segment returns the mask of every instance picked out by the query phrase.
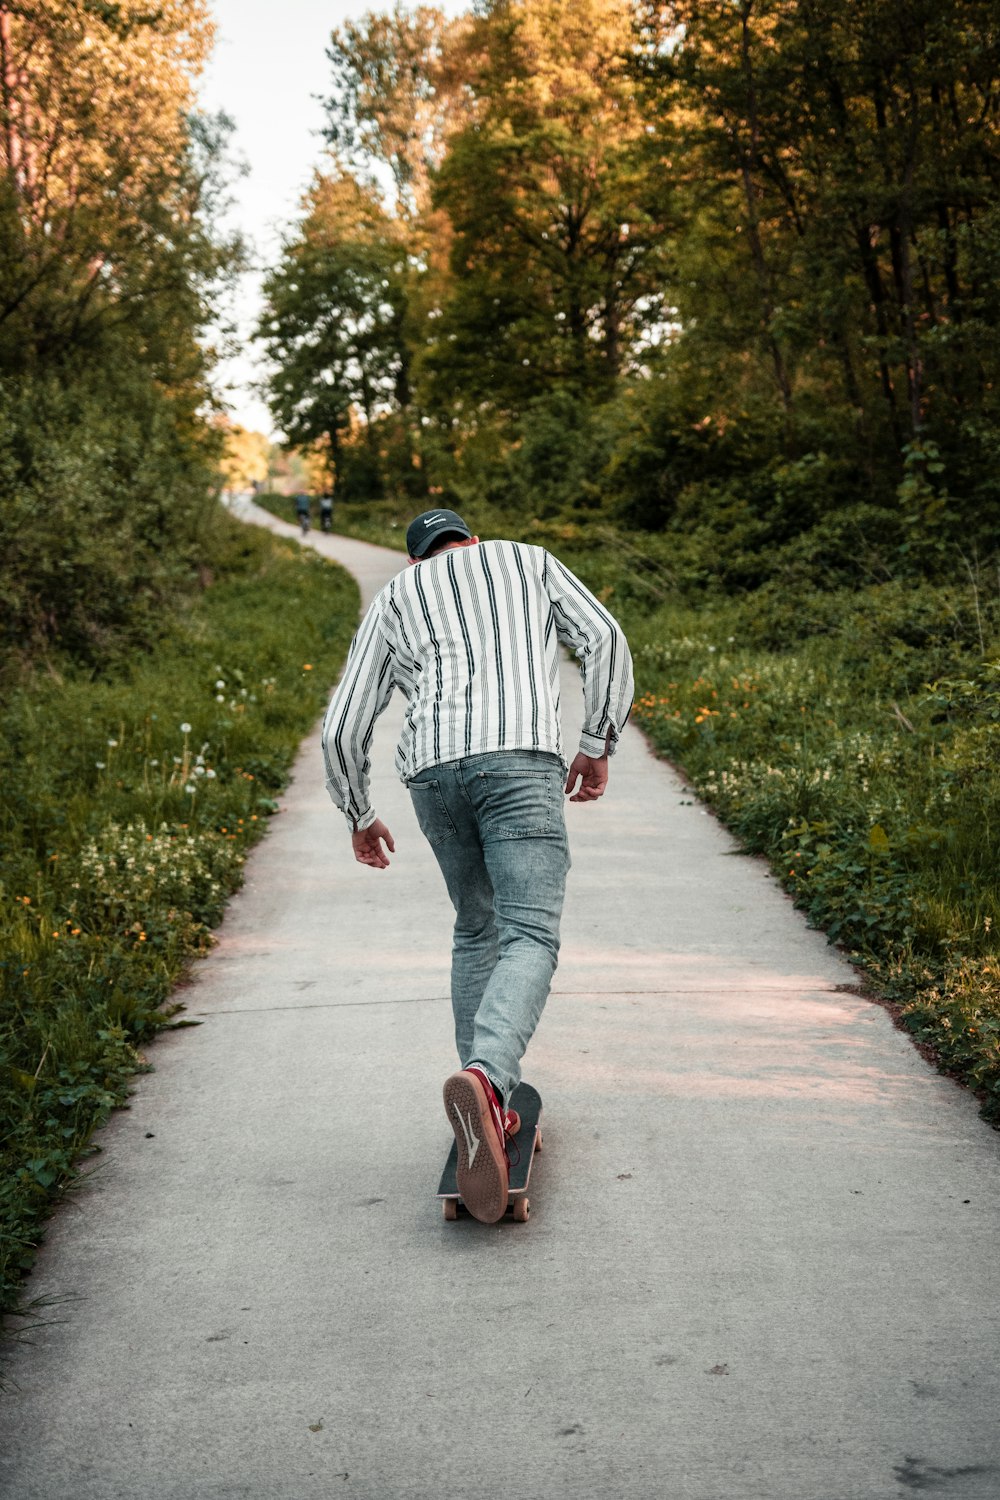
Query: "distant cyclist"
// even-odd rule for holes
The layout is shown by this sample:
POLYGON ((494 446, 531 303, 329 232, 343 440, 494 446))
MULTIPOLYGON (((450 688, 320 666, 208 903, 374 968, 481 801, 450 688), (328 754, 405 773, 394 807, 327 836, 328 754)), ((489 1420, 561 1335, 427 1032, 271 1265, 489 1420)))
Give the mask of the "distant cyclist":
POLYGON ((299 492, 295 497, 295 508, 303 537, 310 531, 310 499, 307 493, 299 492))
POLYGON ((333 512, 333 496, 329 493, 324 493, 320 498, 320 518, 322 531, 326 533, 332 532, 333 512))

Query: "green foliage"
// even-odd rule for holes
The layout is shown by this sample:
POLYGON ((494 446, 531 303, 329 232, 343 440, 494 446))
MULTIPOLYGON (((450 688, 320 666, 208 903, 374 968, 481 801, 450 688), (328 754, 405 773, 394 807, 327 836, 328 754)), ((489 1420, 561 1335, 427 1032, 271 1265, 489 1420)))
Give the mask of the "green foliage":
POLYGON ((25 660, 46 649, 64 651, 96 668, 111 654, 144 647, 157 636, 162 611, 197 589, 199 563, 211 549, 216 506, 210 500, 215 445, 210 435, 187 430, 186 401, 168 398, 140 364, 123 360, 69 377, 52 374, 0 380, 0 479, 6 498, 0 513, 0 609, 5 647, 25 660))
POLYGON ((71 661, 57 662, 10 693, 0 716, 0 773, 5 788, 0 821, 0 1116, 5 1144, 0 1162, 0 1302, 9 1306, 31 1261, 47 1206, 72 1177, 75 1160, 95 1125, 126 1096, 129 1076, 143 1065, 138 1047, 174 1013, 163 1006, 191 961, 207 950, 227 897, 241 882, 244 857, 274 811, 299 741, 320 713, 357 621, 357 591, 347 576, 310 553, 225 521, 214 555, 215 579, 196 606, 168 618, 155 649, 94 679, 71 661))

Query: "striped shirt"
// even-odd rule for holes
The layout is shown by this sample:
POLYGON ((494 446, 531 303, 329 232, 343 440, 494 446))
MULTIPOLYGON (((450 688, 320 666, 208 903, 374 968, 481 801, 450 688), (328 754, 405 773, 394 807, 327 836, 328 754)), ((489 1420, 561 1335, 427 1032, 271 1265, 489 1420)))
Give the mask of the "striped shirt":
POLYGON ((398 686, 406 699, 403 730, 396 753, 395 767, 404 783, 429 766, 485 752, 531 748, 563 756, 559 716, 559 642, 569 647, 581 661, 585 715, 579 749, 593 757, 612 752, 631 708, 633 685, 631 656, 621 627, 574 574, 541 547, 502 540, 445 550, 400 572, 374 598, 352 643, 345 669, 323 722, 322 740, 328 791, 353 828, 364 829, 376 820, 369 801, 370 748, 376 720, 398 686))

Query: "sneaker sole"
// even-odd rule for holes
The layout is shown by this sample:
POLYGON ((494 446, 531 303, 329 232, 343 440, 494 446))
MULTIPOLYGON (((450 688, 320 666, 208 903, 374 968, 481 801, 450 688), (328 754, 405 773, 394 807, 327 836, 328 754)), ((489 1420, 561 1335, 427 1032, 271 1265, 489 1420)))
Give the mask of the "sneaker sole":
POLYGON ((477 1079, 469 1073, 460 1072, 451 1076, 444 1085, 443 1096, 446 1115, 455 1135, 458 1149, 457 1186, 463 1202, 471 1215, 483 1223, 495 1223, 504 1215, 508 1202, 508 1174, 506 1156, 498 1138, 485 1092, 477 1079))

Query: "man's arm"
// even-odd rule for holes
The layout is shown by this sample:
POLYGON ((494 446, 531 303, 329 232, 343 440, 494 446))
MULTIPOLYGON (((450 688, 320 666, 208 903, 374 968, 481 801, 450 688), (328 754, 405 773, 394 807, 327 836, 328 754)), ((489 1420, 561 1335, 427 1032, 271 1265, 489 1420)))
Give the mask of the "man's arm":
POLYGON ((370 747, 376 719, 388 703, 393 687, 393 649, 384 631, 379 600, 373 602, 352 643, 345 668, 325 716, 321 736, 328 793, 350 824, 356 859, 382 869, 389 863, 380 844, 383 838, 391 851, 395 847, 385 825, 380 823, 369 803, 370 747))
POLYGON ((566 789, 569 793, 579 780, 579 785, 571 801, 592 801, 602 796, 608 780, 608 757, 615 752, 617 741, 630 713, 634 688, 632 661, 626 638, 616 620, 575 575, 548 552, 545 556, 545 582, 560 640, 574 651, 582 666, 585 715, 578 754, 571 765, 566 789))

